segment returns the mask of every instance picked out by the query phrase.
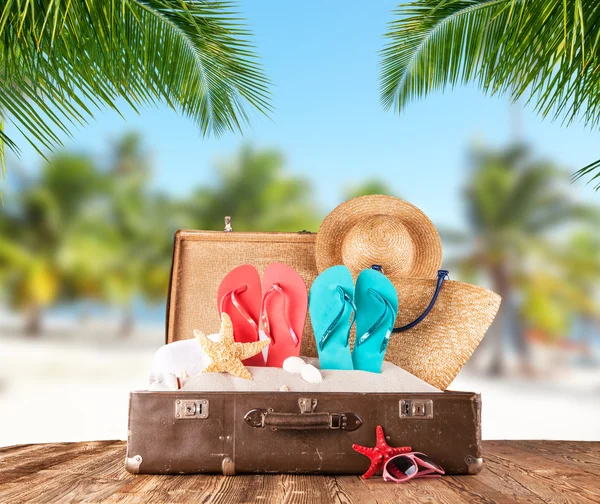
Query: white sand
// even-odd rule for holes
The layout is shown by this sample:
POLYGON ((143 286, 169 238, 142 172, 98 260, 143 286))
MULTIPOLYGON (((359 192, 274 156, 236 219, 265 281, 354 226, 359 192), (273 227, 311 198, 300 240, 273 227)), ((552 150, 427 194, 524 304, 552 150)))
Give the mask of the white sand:
MULTIPOLYGON (((183 390, 201 391, 212 390, 235 391, 277 391, 285 384, 292 392, 349 392, 372 393, 403 392, 440 392, 437 388, 423 381, 404 370, 388 362, 384 362, 381 374, 362 371, 326 370, 321 371, 323 382, 316 384, 309 383, 303 380, 299 374, 289 373, 280 368, 266 367, 249 367, 253 376, 252 380, 235 377, 225 373, 212 373, 198 374, 189 378, 185 384, 183 390)), ((308 363, 318 367, 318 359, 304 359, 308 363)))

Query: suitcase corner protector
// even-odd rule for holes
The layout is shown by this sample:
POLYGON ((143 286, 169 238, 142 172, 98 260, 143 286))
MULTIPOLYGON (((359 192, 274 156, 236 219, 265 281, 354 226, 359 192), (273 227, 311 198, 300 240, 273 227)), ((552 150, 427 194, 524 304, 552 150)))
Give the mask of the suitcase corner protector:
POLYGON ((125 462, 125 468, 129 473, 136 474, 140 474, 140 466, 143 460, 140 455, 135 455, 132 457, 126 457, 125 462))
POLYGON ((471 475, 478 474, 482 470, 483 466, 483 457, 474 457, 469 455, 465 459, 467 466, 467 474, 471 475))
POLYGON ((235 464, 233 460, 229 457, 227 457, 223 459, 222 464, 222 474, 225 476, 232 476, 236 474, 235 471, 235 464))

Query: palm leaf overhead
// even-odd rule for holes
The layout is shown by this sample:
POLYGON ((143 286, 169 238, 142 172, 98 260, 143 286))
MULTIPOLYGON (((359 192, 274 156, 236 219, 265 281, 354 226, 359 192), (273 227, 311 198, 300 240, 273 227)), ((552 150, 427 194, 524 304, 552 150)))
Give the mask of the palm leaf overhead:
MULTIPOLYGON (((419 0, 400 5, 386 35, 388 43, 382 52, 381 77, 381 99, 385 107, 400 112, 411 101, 448 86, 474 81, 488 94, 503 93, 515 100, 523 96, 541 116, 560 120, 566 125, 579 121, 592 128, 600 127, 600 2, 593 0, 419 0)), ((600 160, 580 170, 577 176, 592 174, 600 167, 600 160)), ((593 175, 592 179, 600 179, 600 172, 593 175)))
MULTIPOLYGON (((246 108, 250 106, 266 114, 269 110, 269 83, 262 71, 249 40, 249 33, 229 2, 194 0, 6 0, 0 3, 0 125, 3 118, 12 122, 39 153, 60 145, 62 136, 69 134, 74 126, 85 124, 96 110, 107 107, 119 111, 118 98, 123 99, 134 109, 163 102, 195 121, 203 134, 239 130, 248 118, 246 108)), ((14 150, 16 146, 0 127, 0 143, 14 150)))

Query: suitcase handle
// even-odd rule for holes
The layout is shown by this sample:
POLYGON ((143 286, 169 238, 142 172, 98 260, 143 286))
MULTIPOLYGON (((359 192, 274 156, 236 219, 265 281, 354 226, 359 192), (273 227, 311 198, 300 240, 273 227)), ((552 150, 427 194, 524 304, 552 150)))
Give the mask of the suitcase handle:
POLYGON ((276 412, 271 409, 257 409, 249 410, 244 417, 247 424, 255 428, 269 428, 273 430, 285 429, 286 430, 314 430, 319 429, 352 431, 356 430, 364 423, 358 414, 352 412, 340 413, 288 413, 276 412))

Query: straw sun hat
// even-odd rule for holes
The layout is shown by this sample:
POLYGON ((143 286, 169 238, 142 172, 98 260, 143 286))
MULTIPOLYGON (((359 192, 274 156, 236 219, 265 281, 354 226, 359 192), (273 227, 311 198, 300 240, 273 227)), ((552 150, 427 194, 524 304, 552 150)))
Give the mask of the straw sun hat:
POLYGON ((362 270, 376 264, 381 266, 386 276, 392 280, 403 278, 423 278, 434 277, 442 262, 442 247, 440 238, 432 222, 423 212, 413 205, 405 201, 394 197, 381 195, 373 195, 355 198, 338 206, 324 220, 317 235, 316 244, 316 261, 318 270, 322 271, 333 265, 345 264, 350 270, 354 277, 362 270))
MULTIPOLYGON (((417 320, 429 306, 439 285, 439 293, 432 308, 420 322, 409 328, 392 334, 386 352, 385 358, 423 380, 443 390, 447 388, 477 347, 494 319, 500 305, 501 297, 484 288, 460 282, 446 280, 440 283, 438 273, 441 264, 442 250, 439 235, 430 220, 419 209, 403 200, 387 196, 375 195, 356 198, 337 207, 324 221, 317 235, 316 246, 316 262, 319 273, 328 267, 339 264, 345 264, 355 276, 362 270, 376 264, 381 266, 385 275, 394 283, 398 294, 399 306, 395 327, 403 327, 417 320)), ((317 355, 313 338, 307 338, 304 354, 310 356, 317 355)))

